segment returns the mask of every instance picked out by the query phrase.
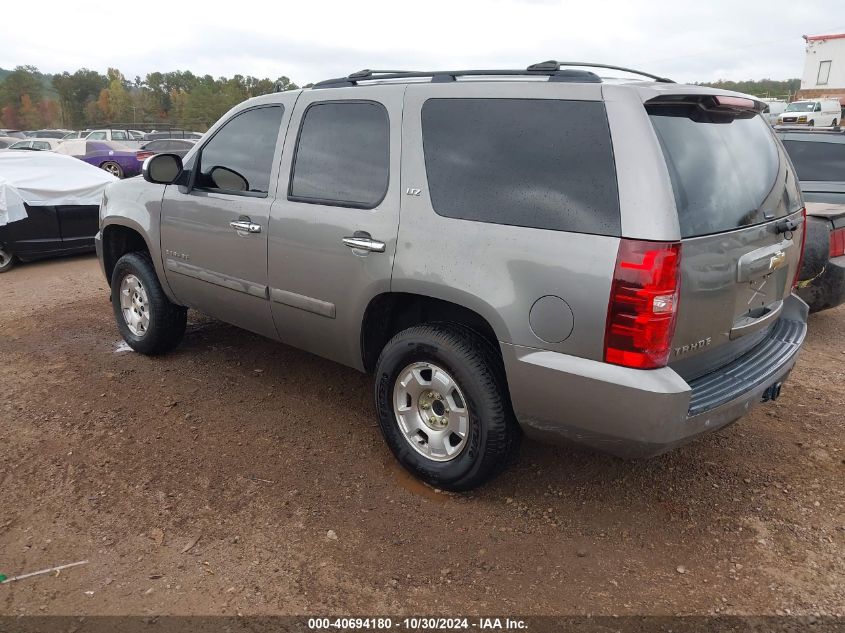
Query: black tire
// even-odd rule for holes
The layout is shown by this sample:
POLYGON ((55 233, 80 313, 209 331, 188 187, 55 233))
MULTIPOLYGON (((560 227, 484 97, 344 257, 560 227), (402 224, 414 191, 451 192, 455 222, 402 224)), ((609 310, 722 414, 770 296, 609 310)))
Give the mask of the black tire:
POLYGON ((165 353, 176 347, 183 337, 186 326, 187 309, 171 303, 163 291, 148 252, 133 252, 122 256, 115 265, 111 280, 111 301, 118 328, 123 338, 132 349, 142 354, 153 355, 165 353), (147 294, 147 309, 149 316, 149 324, 145 332, 140 337, 131 331, 121 310, 120 291, 122 281, 130 274, 138 278, 147 294))
POLYGON ((100 165, 100 168, 110 173, 120 179, 124 179, 124 172, 121 166, 117 163, 113 161, 106 161, 100 165))
POLYGON ((9 271, 15 266, 17 262, 17 258, 14 253, 12 253, 4 248, 0 247, 0 273, 4 273, 9 271))
POLYGON ((375 401, 379 423, 386 442, 399 462, 413 474, 434 487, 454 491, 469 490, 487 482, 505 469, 517 452, 522 432, 512 412, 504 369, 498 351, 484 338, 466 327, 449 323, 434 323, 409 328, 394 336, 383 349, 377 364, 375 386, 375 401), (458 455, 449 461, 435 461, 417 451, 411 444, 400 427, 393 406, 394 387, 401 372, 414 362, 430 362, 450 373, 464 396, 469 413, 469 427, 466 442, 458 455))
POLYGON ((808 123, 808 127, 814 127, 814 120, 810 120, 808 123))
POLYGON ((831 124, 831 127, 835 127, 834 128, 838 126, 838 120, 834 118, 831 124))

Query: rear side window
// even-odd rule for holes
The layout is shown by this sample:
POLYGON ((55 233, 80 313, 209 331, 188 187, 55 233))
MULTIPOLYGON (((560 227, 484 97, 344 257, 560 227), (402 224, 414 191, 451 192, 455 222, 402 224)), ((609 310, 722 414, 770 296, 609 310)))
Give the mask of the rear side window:
POLYGON ((786 140, 784 144, 801 181, 845 181, 845 143, 832 143, 813 141, 804 141, 786 140))
POLYGON ((682 237, 693 237, 728 231, 786 215, 798 209, 799 199, 797 180, 776 141, 769 125, 758 115, 735 117, 711 115, 696 106, 650 106, 648 110, 654 128, 660 141, 673 186, 682 237))
POLYGON ((386 109, 378 102, 321 102, 311 105, 306 111, 301 125, 288 198, 296 201, 359 208, 375 208, 386 195, 389 178, 389 121, 386 109))
POLYGON ((422 127, 425 162, 432 205, 436 213, 443 216, 476 221, 554 230, 618 236, 621 229, 616 173, 605 107, 601 102, 527 99, 471 99, 428 99, 422 108, 422 127))
POLYGON ((282 105, 250 109, 238 114, 222 126, 202 149, 199 160, 200 165, 196 185, 206 189, 263 194, 268 193, 274 155, 283 112, 282 105))

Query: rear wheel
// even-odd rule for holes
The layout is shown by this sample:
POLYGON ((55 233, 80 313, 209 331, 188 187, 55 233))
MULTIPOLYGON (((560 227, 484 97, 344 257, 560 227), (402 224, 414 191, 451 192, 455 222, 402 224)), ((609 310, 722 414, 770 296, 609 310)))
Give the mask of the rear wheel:
POLYGON ((4 247, 0 247, 0 273, 6 272, 13 268, 16 262, 16 256, 4 247))
POLYGON ((111 299, 116 321, 122 337, 135 351, 150 355, 165 353, 176 347, 182 339, 186 325, 186 308, 171 303, 166 296, 158 280, 152 263, 147 252, 128 253, 120 258, 115 266, 111 282, 111 299))
POLYGON ((399 462, 417 477, 436 487, 451 490, 466 490, 479 486, 503 471, 518 448, 520 431, 512 413, 501 359, 490 343, 470 329, 454 324, 438 323, 413 327, 397 334, 383 349, 377 365, 375 396, 379 423, 386 441, 399 462))
POLYGON ((106 161, 100 165, 100 168, 104 170, 118 178, 122 179, 124 177, 124 173, 122 167, 117 163, 113 161, 106 161))

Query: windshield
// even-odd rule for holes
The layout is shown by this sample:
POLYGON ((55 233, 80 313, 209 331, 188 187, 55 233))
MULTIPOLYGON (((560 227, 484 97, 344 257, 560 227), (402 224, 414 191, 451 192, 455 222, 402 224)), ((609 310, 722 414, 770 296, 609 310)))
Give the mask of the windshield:
POLYGON ((784 153, 775 139, 770 127, 760 115, 716 118, 704 115, 697 108, 663 107, 648 107, 651 120, 663 150, 674 191, 682 237, 699 236, 728 231, 787 215, 800 207, 800 197, 796 178, 784 153))
POLYGON ((816 102, 809 101, 805 102, 795 102, 788 105, 785 110, 787 112, 812 112, 814 108, 816 102))

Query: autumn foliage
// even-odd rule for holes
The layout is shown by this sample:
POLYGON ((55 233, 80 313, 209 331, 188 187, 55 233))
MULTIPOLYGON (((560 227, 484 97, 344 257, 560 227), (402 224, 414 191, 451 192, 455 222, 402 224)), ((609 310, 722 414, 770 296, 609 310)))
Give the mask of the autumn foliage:
POLYGON ((130 81, 117 69, 109 68, 106 75, 87 69, 46 76, 31 66, 19 66, 10 72, 0 70, 0 94, 0 127, 18 129, 59 128, 76 129, 111 124, 154 123, 158 122, 179 125, 202 131, 233 106, 248 98, 274 91, 277 86, 284 90, 299 88, 285 76, 274 80, 238 75, 231 78, 193 75, 190 71, 154 72, 130 81))

